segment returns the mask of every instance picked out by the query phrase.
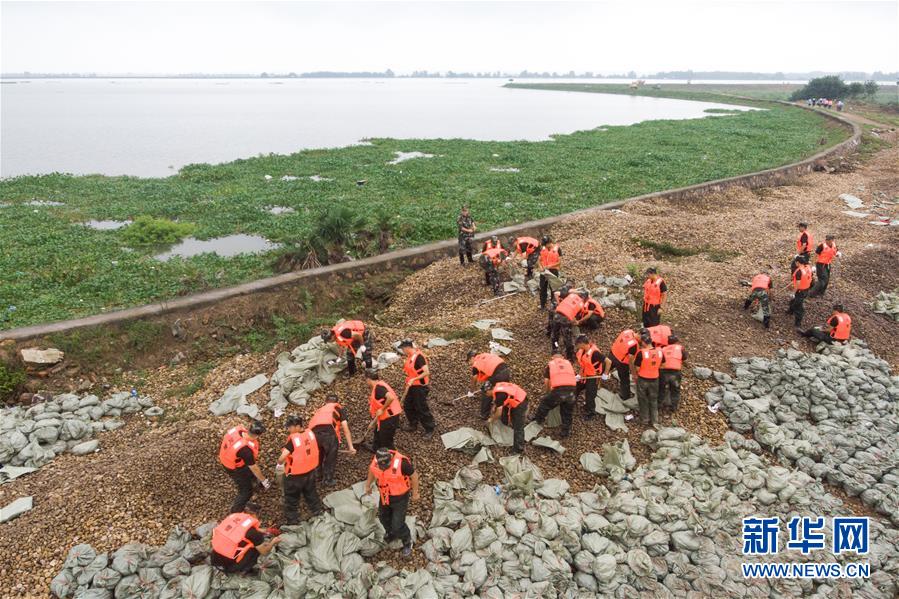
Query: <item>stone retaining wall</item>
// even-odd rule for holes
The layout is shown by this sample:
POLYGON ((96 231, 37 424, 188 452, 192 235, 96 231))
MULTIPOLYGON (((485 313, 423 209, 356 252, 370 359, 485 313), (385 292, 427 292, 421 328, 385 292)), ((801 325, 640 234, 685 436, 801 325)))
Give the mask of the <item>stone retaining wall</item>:
MULTIPOLYGON (((321 282, 328 279, 359 279, 369 274, 401 268, 417 269, 443 258, 454 256, 457 251, 457 241, 453 239, 400 250, 346 263, 293 272, 157 303, 75 319, 0 331, 0 339, 25 340, 87 327, 108 325, 157 315, 186 312, 242 296, 321 282)), ((735 187, 755 188, 782 185, 812 171, 816 161, 840 157, 852 151, 860 144, 862 131, 858 125, 836 114, 815 110, 820 114, 852 130, 851 138, 799 162, 754 173, 634 197, 539 220, 512 225, 476 235, 476 240, 482 240, 494 235, 505 237, 511 235, 539 235, 556 224, 581 215, 618 208, 637 201, 694 199, 735 187)))

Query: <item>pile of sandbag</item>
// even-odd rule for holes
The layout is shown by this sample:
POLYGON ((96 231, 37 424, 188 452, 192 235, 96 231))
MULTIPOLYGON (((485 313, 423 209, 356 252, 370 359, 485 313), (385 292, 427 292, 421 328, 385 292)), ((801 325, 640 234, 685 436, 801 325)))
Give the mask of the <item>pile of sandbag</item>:
POLYGON ((50 400, 27 407, 0 408, 0 465, 23 466, 36 469, 50 462, 56 455, 69 451, 79 456, 98 450, 99 441, 92 438, 99 432, 113 430, 123 426, 122 416, 143 411, 148 416, 159 416, 163 409, 154 406, 150 397, 132 396, 127 392, 119 392, 102 401, 95 395, 61 394, 50 400))
MULTIPOLYGON (((270 400, 266 406, 276 414, 282 413, 289 403, 299 406, 305 406, 311 394, 322 386, 332 383, 339 373, 347 368, 346 359, 338 359, 338 348, 336 344, 325 341, 317 334, 291 352, 283 352, 277 356, 277 369, 270 379, 270 400)), ((373 369, 377 370, 382 369, 400 360, 399 354, 395 352, 381 352, 373 364, 373 369)))
POLYGON ((895 289, 892 293, 884 292, 880 292, 872 304, 872 310, 876 313, 882 314, 895 321, 899 321, 899 289, 895 289))
POLYGON ((873 354, 862 340, 854 340, 845 345, 820 344, 818 353, 805 353, 795 349, 779 350, 775 358, 733 358, 734 376, 718 372, 711 374, 721 385, 710 390, 705 397, 711 406, 720 406, 737 432, 751 432, 760 446, 774 453, 783 463, 792 465, 817 479, 825 479, 899 524, 899 376, 890 376, 890 365, 873 354))
POLYGON ((286 527, 282 542, 259 562, 258 572, 250 576, 228 576, 211 569, 206 558, 213 524, 204 525, 193 535, 176 528, 162 549, 131 543, 108 556, 83 545, 73 548, 51 589, 58 597, 188 597, 200 599, 250 597, 276 599, 284 597, 422 598, 431 597, 646 597, 830 596, 836 593, 870 597, 893 597, 899 588, 899 531, 870 521, 870 578, 832 581, 817 579, 772 580, 743 578, 740 564, 747 561, 846 562, 859 559, 852 555, 834 556, 828 549, 807 554, 786 549, 786 521, 794 514, 847 515, 848 509, 807 474, 771 464, 762 456, 756 443, 730 431, 723 446, 713 447, 678 427, 645 432, 642 441, 655 450, 649 463, 637 468, 625 441, 581 462, 608 476, 609 488, 598 484, 591 491, 571 493, 566 481, 546 477, 526 457, 512 456, 500 459, 505 479, 502 485, 488 485, 477 467, 462 467, 452 481, 434 483, 432 517, 428 526, 406 519, 428 564, 423 569, 398 571, 384 562, 366 562, 383 548, 383 529, 376 518, 375 496, 362 496, 363 482, 325 497, 330 512, 298 526, 286 527), (742 517, 761 515, 781 517, 780 555, 761 558, 742 555, 742 517))

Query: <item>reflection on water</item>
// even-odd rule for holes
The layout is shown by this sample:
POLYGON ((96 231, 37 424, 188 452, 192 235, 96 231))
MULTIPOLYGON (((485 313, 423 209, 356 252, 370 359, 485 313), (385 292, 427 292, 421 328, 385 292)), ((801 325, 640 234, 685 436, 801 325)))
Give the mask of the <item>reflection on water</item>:
POLYGON ((62 206, 66 204, 54 201, 44 200, 32 200, 25 203, 25 205, 34 206, 62 206))
POLYGON ((272 242, 258 235, 235 234, 227 236, 205 240, 200 240, 190 237, 185 239, 166 252, 156 255, 157 260, 166 261, 176 256, 185 258, 206 253, 213 253, 222 257, 230 257, 242 254, 250 254, 266 252, 280 247, 280 245, 272 242))
POLYGON ((469 79, 458 80, 420 79, 369 80, 363 79, 288 79, 271 86, 267 80, 153 79, 123 79, 110 86, 105 80, 38 80, 29 85, 9 85, 3 90, 2 115, 3 143, 0 147, 0 176, 55 172, 100 173, 110 175, 171 176, 175 170, 188 163, 218 163, 267 153, 292 153, 303 149, 350 146, 362 140, 387 137, 404 139, 549 140, 551 135, 591 129, 603 125, 627 125, 647 120, 703 118, 705 108, 734 108, 725 105, 648 97, 503 88, 504 80, 469 79))
POLYGON ((81 223, 85 226, 97 230, 115 230, 131 224, 131 220, 120 221, 114 220, 91 220, 81 223))
POLYGON ((268 212, 274 215, 291 214, 296 212, 294 208, 290 207, 278 206, 274 206, 267 208, 268 212))

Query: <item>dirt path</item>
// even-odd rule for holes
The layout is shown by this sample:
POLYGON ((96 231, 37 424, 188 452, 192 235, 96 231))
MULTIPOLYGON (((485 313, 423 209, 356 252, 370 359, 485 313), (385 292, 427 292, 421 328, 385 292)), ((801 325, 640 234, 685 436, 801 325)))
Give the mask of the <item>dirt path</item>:
MULTIPOLYGON (((591 280, 597 273, 622 275, 633 264, 641 271, 650 264, 660 267, 672 291, 665 319, 681 336, 691 353, 690 364, 728 370, 730 356, 767 355, 796 340, 807 350, 784 313, 789 266, 798 220, 809 220, 816 241, 833 232, 845 256, 838 262, 827 297, 809 302, 806 326, 822 322, 834 302, 841 301, 853 317, 854 333, 895 366, 899 361, 899 325, 869 311, 867 304, 879 291, 899 287, 899 231, 894 227, 876 227, 845 215, 839 193, 852 193, 869 203, 884 193, 887 199, 899 198, 899 149, 894 145, 854 172, 810 174, 790 186, 755 190, 737 190, 697 202, 644 203, 563 224, 552 232, 565 249, 565 272, 577 280, 591 280), (772 271, 776 287, 772 328, 767 332, 739 308, 747 291, 738 284, 764 267, 772 271), (706 250, 687 258, 658 259, 632 241, 633 237, 706 250)), ((222 517, 234 492, 216 461, 219 434, 234 420, 212 418, 205 409, 226 388, 260 372, 273 373, 275 352, 262 355, 244 355, 224 360, 206 376, 205 387, 191 398, 165 396, 189 377, 186 367, 163 367, 152 373, 143 390, 168 411, 162 423, 132 419, 126 427, 101 437, 102 452, 90 457, 63 456, 37 473, 0 487, 0 506, 23 495, 35 495, 35 510, 0 528, 0 596, 43 596, 71 546, 84 541, 99 549, 112 549, 131 539, 160 544, 174 524, 193 526, 222 517)), ((398 288, 391 306, 379 317, 378 338, 393 341, 409 335, 419 341, 464 330, 477 318, 499 318, 515 335, 509 360, 516 380, 537 398, 549 346, 543 331, 545 320, 534 299, 525 293, 478 308, 476 300, 488 297, 480 270, 446 260, 419 271, 398 288)), ((569 479, 575 492, 592 486, 596 480, 578 467, 579 454, 626 435, 609 431, 600 420, 585 425, 577 419, 572 437, 561 441, 568 451, 562 456, 531 448, 528 455, 549 475, 569 479)), ((416 460, 422 475, 423 499, 414 511, 429 520, 431 483, 449 478, 468 458, 456 452, 444 452, 438 438, 427 442, 401 431, 397 445, 416 460)), ((468 349, 486 349, 488 337, 480 335, 431 352, 433 398, 450 398, 464 392, 467 378, 464 357, 468 349)), ((701 396, 710 384, 685 376, 683 409, 675 416, 663 417, 715 441, 728 429, 722 416, 707 411, 701 396)), ((361 377, 340 380, 326 391, 338 394, 349 408, 352 427, 358 431, 367 418, 366 387, 361 377)), ((431 400, 442 431, 478 424, 475 407, 461 403, 452 409, 431 400)), ((605 350, 620 330, 635 323, 635 316, 614 308, 595 339, 605 350)), ((339 484, 348 485, 363 477, 369 456, 340 457, 339 484)), ((270 433, 263 439, 263 457, 268 473, 284 433, 269 419, 270 433)), ((276 492, 261 496, 266 517, 277 519, 280 511, 276 492)), ((638 441, 643 427, 632 424, 626 436, 639 459, 647 454, 638 441)), ((392 384, 400 382, 399 366, 385 375, 392 384)), ((501 476, 496 466, 482 467, 487 478, 501 476)), ((255 398, 262 404, 267 387, 255 398)))

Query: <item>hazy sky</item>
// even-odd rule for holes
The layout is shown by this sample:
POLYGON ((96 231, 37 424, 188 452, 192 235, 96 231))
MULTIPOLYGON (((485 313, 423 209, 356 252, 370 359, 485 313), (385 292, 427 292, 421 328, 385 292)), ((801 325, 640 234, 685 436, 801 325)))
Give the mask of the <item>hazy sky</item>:
POLYGON ((899 3, 895 1, 699 1, 664 0, 637 2, 0 2, 0 71, 146 73, 377 70, 390 68, 399 73, 420 69, 470 71, 540 71, 649 72, 686 69, 705 70, 778 71, 834 70, 891 71, 899 69, 899 3))

